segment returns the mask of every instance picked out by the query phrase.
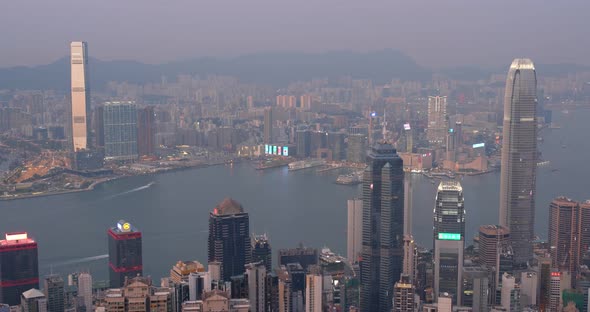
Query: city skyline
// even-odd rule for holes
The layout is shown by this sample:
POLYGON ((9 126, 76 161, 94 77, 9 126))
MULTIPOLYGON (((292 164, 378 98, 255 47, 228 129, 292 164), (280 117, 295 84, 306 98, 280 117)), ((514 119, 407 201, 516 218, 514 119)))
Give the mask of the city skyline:
POLYGON ((57 89, 0 89, 0 199, 9 199, 3 213, 6 240, 0 240, 0 304, 10 290, 10 306, 20 303, 24 311, 45 312, 45 308, 103 312, 140 310, 184 312, 214 309, 225 312, 374 311, 450 311, 454 309, 532 311, 545 308, 587 311, 590 294, 590 200, 577 202, 554 192, 587 196, 587 190, 575 183, 571 171, 587 172, 579 137, 590 131, 582 108, 590 108, 590 71, 538 79, 536 67, 530 58, 515 58, 504 76, 489 72, 486 79, 468 79, 436 74, 422 80, 387 79, 313 75, 299 81, 270 86, 229 75, 202 76, 196 75, 160 76, 159 82, 109 81, 93 93, 90 107, 87 42, 77 41, 70 44, 71 89, 65 95, 57 89), (135 220, 145 233, 123 219, 97 234, 95 227, 114 215, 135 220), (55 276, 53 262, 95 252, 106 246, 109 254, 63 261, 55 276), (33 240, 26 232, 8 232, 14 225, 41 234, 33 240), (69 221, 68 235, 54 229, 69 221), (38 290, 43 275, 45 294, 38 290), (273 248, 279 261, 273 266, 273 248), (108 258, 103 267, 90 269, 108 258))

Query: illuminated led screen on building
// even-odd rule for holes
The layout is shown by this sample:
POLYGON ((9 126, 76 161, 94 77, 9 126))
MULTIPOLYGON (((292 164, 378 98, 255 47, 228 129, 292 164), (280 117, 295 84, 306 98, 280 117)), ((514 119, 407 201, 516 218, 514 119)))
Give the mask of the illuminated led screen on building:
POLYGON ((281 146, 265 144, 265 154, 268 155, 285 156, 289 156, 289 147, 287 146, 281 146))
POLYGON ((485 143, 476 143, 478 144, 474 144, 473 143, 472 148, 477 148, 484 147, 485 145, 485 143))
POLYGON ((442 232, 438 234, 438 239, 441 240, 460 240, 461 238, 461 234, 459 233, 442 233, 442 232))

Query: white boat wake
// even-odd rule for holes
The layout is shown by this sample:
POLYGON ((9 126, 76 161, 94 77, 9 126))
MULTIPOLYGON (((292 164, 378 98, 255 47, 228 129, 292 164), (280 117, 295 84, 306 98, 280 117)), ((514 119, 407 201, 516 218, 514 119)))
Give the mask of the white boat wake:
POLYGON ((95 261, 107 258, 110 256, 107 254, 102 254, 104 255, 99 255, 95 256, 82 258, 64 261, 56 263, 51 264, 52 267, 66 266, 70 265, 83 263, 95 261))
POLYGON ((155 184, 156 183, 152 181, 146 185, 132 189, 127 191, 110 196, 104 199, 110 199, 121 196, 136 192, 144 190, 149 188, 155 184))

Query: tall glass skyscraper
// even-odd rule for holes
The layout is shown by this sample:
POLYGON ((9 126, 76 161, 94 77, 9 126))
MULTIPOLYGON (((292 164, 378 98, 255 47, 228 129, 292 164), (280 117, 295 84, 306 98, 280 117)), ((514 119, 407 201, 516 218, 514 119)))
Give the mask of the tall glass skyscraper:
POLYGON ((434 240, 439 239, 439 234, 458 234, 461 238, 465 238, 465 212, 463 190, 460 182, 451 180, 447 181, 443 181, 439 184, 435 201, 433 230, 434 240))
POLYGON ((242 205, 230 198, 226 198, 221 203, 216 206, 210 214, 209 221, 208 254, 208 260, 210 263, 216 261, 221 263, 221 279, 224 281, 230 281, 231 276, 242 275, 245 271, 245 264, 251 263, 251 248, 248 213, 244 212, 242 205))
POLYGON ((90 111, 90 93, 88 73, 88 54, 86 42, 72 42, 71 47, 71 132, 73 148, 74 151, 84 150, 88 148, 89 143, 90 111))
POLYGON ((384 311, 390 312, 392 308, 393 290, 395 282, 399 280, 403 264, 404 200, 404 181, 403 162, 392 145, 385 143, 376 143, 367 154, 368 165, 364 172, 363 183, 363 216, 361 274, 360 310, 363 312, 384 311))
POLYGON ((438 187, 435 201, 433 231, 434 233, 434 283, 435 299, 442 293, 447 293, 451 296, 453 304, 462 305, 463 263, 463 255, 465 236, 465 211, 462 185, 457 181, 442 181, 438 187))
POLYGON ((534 234, 537 150, 537 116, 536 112, 537 100, 537 81, 534 63, 529 59, 515 59, 511 64, 506 81, 503 128, 503 143, 501 163, 501 176, 499 224, 510 229, 515 266, 522 267, 533 257, 532 242, 534 234))
POLYGON ((103 122, 105 153, 105 159, 110 160, 122 160, 120 161, 134 160, 138 158, 137 111, 135 103, 126 101, 122 102, 117 101, 115 102, 105 102, 103 108, 103 114, 102 118, 103 122))

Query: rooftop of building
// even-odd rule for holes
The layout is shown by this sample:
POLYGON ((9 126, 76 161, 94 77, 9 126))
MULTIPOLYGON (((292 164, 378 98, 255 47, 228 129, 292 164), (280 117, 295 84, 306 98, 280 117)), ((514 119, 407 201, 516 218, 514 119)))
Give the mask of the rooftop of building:
POLYGON ((479 227, 479 232, 484 234, 487 235, 503 235, 510 234, 510 230, 500 225, 483 225, 479 227))
POLYGON ((44 293, 37 289, 33 288, 31 289, 26 291, 22 293, 22 296, 26 299, 42 298, 45 297, 44 293))
POLYGON ((535 70, 534 64, 532 60, 527 58, 516 58, 518 59, 514 59, 510 67, 510 69, 520 69, 518 70, 525 69, 530 69, 535 70))
POLYGON ((118 234, 139 233, 140 231, 130 223, 124 220, 119 220, 115 226, 111 228, 111 232, 118 234))
POLYGON ((192 272, 205 272, 205 268, 203 264, 202 265, 199 261, 193 260, 195 261, 179 261, 173 266, 172 270, 182 275, 187 275, 191 273, 192 272))
POLYGON ((445 180, 441 181, 438 187, 438 191, 455 191, 462 192, 462 187, 460 182, 459 181, 451 180, 445 180))
POLYGON ((6 246, 23 244, 27 244, 36 243, 34 242, 36 241, 29 237, 27 232, 10 232, 12 233, 7 233, 5 234, 5 238, 4 240, 0 240, 0 246, 6 246))
POLYGON ((562 195, 563 196, 559 196, 554 199, 553 199, 552 203, 554 203, 561 206, 575 206, 579 203, 578 202, 574 200, 562 195))
POLYGON ((213 209, 213 214, 216 215, 232 215, 237 214, 244 213, 244 209, 242 205, 236 201, 231 198, 227 197, 221 202, 213 209))

